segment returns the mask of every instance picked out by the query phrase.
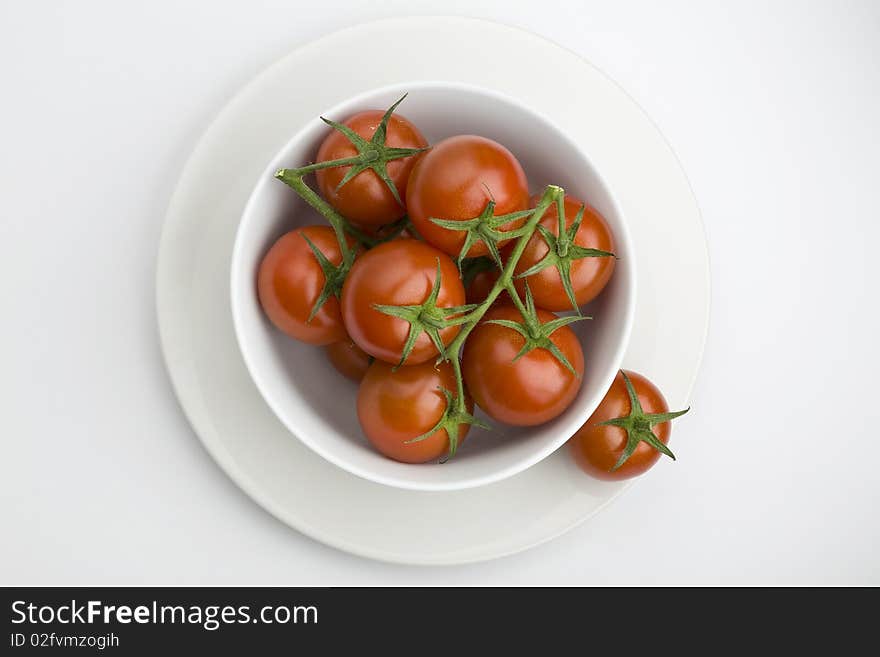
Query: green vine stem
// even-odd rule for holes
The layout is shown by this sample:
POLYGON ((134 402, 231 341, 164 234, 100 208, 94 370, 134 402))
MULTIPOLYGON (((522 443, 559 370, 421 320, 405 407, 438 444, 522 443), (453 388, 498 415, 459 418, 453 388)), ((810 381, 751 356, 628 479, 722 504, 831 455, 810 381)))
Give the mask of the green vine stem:
MULTIPOLYGON (((352 228, 347 220, 305 183, 303 174, 301 169, 280 169, 275 173, 275 177, 294 189, 298 195, 329 222, 334 230, 343 258, 343 263, 348 270, 354 260, 356 250, 352 249, 346 237, 346 232, 350 233, 352 228)), ((324 168, 326 167, 318 165, 339 166, 339 160, 320 163, 311 167, 324 168)), ((312 171, 317 169, 311 168, 312 171)))
MULTIPOLYGON (((461 350, 469 335, 492 305, 502 291, 506 291, 525 318, 533 314, 521 300, 513 283, 514 270, 538 224, 546 211, 560 199, 564 198, 564 189, 554 185, 548 185, 523 226, 512 232, 517 240, 501 270, 499 277, 484 300, 462 315, 446 319, 449 325, 460 325, 460 332, 441 353, 439 361, 448 360, 452 366, 456 380, 456 390, 454 396, 444 391, 447 401, 447 408, 437 425, 427 433, 413 438, 409 443, 421 440, 441 429, 446 429, 450 444, 448 458, 454 455, 458 445, 459 424, 473 424, 484 426, 467 411, 465 391, 460 359, 461 350)), ((306 184, 303 176, 323 168, 351 165, 352 157, 315 164, 295 169, 279 169, 274 176, 289 186, 307 203, 327 220, 333 228, 343 256, 340 275, 345 275, 353 262, 357 251, 347 242, 346 233, 352 235, 368 248, 383 240, 371 237, 351 225, 348 221, 306 184)), ((405 218, 400 223, 401 231, 408 223, 405 218)))
POLYGON ((457 354, 470 332, 497 298, 500 293, 505 290, 515 289, 512 283, 515 267, 525 249, 527 243, 544 213, 555 201, 557 197, 564 196, 564 189, 554 185, 547 185, 540 199, 522 229, 517 229, 521 234, 506 261, 497 280, 484 301, 467 314, 467 319, 462 325, 462 329, 446 349, 448 357, 457 354))
POLYGON ((388 123, 395 109, 406 98, 404 93, 384 114, 371 139, 366 140, 346 125, 321 117, 322 121, 346 137, 358 154, 349 157, 315 163, 292 169, 283 168, 276 171, 275 177, 293 188, 301 198, 328 220, 334 229, 343 257, 344 275, 353 263, 355 252, 347 243, 346 232, 367 248, 394 237, 409 224, 405 219, 394 224, 399 227, 397 231, 383 237, 373 237, 354 226, 305 183, 304 176, 325 169, 348 166, 349 170, 338 185, 337 190, 362 172, 370 169, 385 183, 397 202, 403 205, 398 191, 387 171, 387 164, 392 161, 413 156, 428 148, 399 148, 387 146, 386 141, 388 123))
MULTIPOLYGON (((548 338, 551 332, 577 318, 560 318, 543 325, 539 322, 527 288, 527 303, 523 304, 513 283, 515 268, 545 212, 555 203, 558 212, 562 212, 563 188, 548 184, 534 209, 501 216, 494 216, 494 202, 490 201, 482 214, 467 222, 433 221, 449 230, 467 230, 465 246, 458 258, 459 271, 470 245, 479 240, 486 244, 501 273, 486 298, 478 304, 453 309, 429 308, 434 333, 444 326, 460 325, 459 334, 444 348, 439 344, 440 357, 437 362, 450 361, 456 380, 456 390, 454 395, 448 390, 441 391, 447 401, 446 409, 437 424, 427 432, 407 442, 417 442, 444 428, 449 438, 449 458, 455 454, 459 440, 459 426, 463 424, 486 426, 468 412, 461 366, 461 350, 469 335, 503 291, 507 291, 516 306, 523 315, 527 344, 522 353, 537 347, 554 349, 548 338), (505 262, 498 255, 496 242, 502 239, 517 239, 505 262), (499 230, 502 224, 528 216, 522 227, 507 231, 499 230)), ((334 268, 329 262, 321 262, 327 279, 322 299, 335 292, 354 262, 357 251, 349 242, 347 236, 351 236, 366 248, 395 237, 411 225, 406 217, 395 223, 382 235, 372 236, 354 226, 319 195, 304 181, 305 176, 323 169, 344 166, 350 167, 340 186, 367 169, 375 170, 398 199, 397 191, 384 168, 385 163, 400 158, 409 157, 426 149, 403 149, 386 147, 385 140, 387 122, 401 98, 385 114, 372 139, 368 141, 355 134, 346 126, 324 119, 327 124, 346 135, 358 151, 355 156, 310 164, 299 168, 285 168, 277 170, 274 176, 291 187, 300 197, 329 222, 333 229, 343 257, 340 265, 334 268)), ((376 307, 379 311, 406 319, 411 323, 411 339, 421 327, 418 323, 424 315, 422 307, 376 307)), ((434 288, 439 288, 439 264, 434 288)), ((424 304, 433 305, 430 297, 424 304)), ((404 352, 401 364, 407 359, 404 352)))
MULTIPOLYGON (((558 186, 548 185, 535 208, 521 230, 521 234, 502 269, 498 279, 485 299, 465 316, 458 334, 445 349, 445 359, 450 361, 455 374, 457 390, 451 415, 460 417, 467 414, 464 387, 460 361, 460 351, 468 336, 502 291, 507 290, 512 297, 519 300, 512 282, 515 267, 525 249, 527 243, 544 213, 557 199, 564 196, 564 190, 558 186)), ((454 446, 450 444, 450 456, 454 455, 454 446)))
POLYGON ((353 262, 354 253, 344 238, 346 233, 356 239, 358 243, 368 249, 396 237, 404 230, 409 229, 411 224, 406 216, 387 226, 387 230, 379 235, 370 235, 354 225, 338 212, 304 182, 304 178, 307 173, 318 169, 346 165, 355 157, 329 161, 294 169, 279 169, 274 176, 295 190, 298 195, 329 222, 333 228, 343 254, 352 251, 349 256, 353 262))
MULTIPOLYGON (((446 410, 436 424, 426 432, 407 441, 411 443, 423 440, 440 430, 446 430, 449 441, 449 453, 442 463, 455 455, 459 441, 459 427, 463 424, 490 428, 468 412, 460 356, 462 348, 469 335, 493 304, 501 292, 506 290, 516 300, 526 321, 534 321, 539 329, 546 328, 534 342, 535 346, 544 346, 539 339, 546 339, 555 328, 550 321, 543 327, 537 319, 533 304, 529 303, 530 309, 522 305, 512 281, 515 267, 544 212, 560 198, 564 197, 564 189, 549 184, 523 227, 516 229, 517 242, 503 266, 498 279, 485 299, 480 303, 463 313, 445 320, 446 325, 460 325, 460 331, 445 349, 439 349, 440 355, 437 362, 450 361, 456 381, 456 390, 454 395, 448 390, 440 390, 447 402, 446 410)), ((376 308, 402 318, 402 311, 414 311, 409 307, 376 308)), ((582 318, 573 317, 556 319, 560 326, 582 318)), ((423 305, 432 306, 433 302, 430 297, 423 305)), ((435 289, 439 280, 439 266, 438 277, 435 281, 435 289)))

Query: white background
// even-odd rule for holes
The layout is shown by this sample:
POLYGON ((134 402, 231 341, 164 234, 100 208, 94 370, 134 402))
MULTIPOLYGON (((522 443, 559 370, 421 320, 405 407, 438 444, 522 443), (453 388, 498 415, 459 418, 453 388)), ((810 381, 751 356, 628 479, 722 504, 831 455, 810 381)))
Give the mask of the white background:
MULTIPOLYGON (((0 14, 0 584, 620 584, 790 584, 823 583, 880 584, 880 406, 878 286, 880 282, 880 1, 860 2, 422 2, 86 2, 4 3, 0 14), (457 13, 495 19, 532 30, 578 52, 619 82, 652 117, 679 155, 704 213, 712 263, 713 305, 707 351, 689 416, 677 423, 672 441, 680 461, 661 463, 612 506, 563 537, 518 556, 464 567, 418 568, 375 563, 322 546, 277 522, 242 494, 208 457, 180 412, 161 363, 154 309, 155 256, 164 212, 182 166, 208 122, 243 84, 290 49, 331 31, 374 18, 411 14, 457 13)), ((352 66, 380 65, 354 57, 352 66)))

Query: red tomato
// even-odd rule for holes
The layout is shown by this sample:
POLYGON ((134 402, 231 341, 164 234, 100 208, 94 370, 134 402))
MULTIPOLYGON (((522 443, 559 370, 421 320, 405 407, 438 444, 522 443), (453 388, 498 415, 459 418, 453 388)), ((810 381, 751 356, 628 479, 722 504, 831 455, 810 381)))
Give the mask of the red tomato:
POLYGON ((357 346, 350 338, 343 341, 334 343, 326 346, 325 350, 329 360, 336 370, 351 380, 357 382, 362 380, 373 359, 357 346))
MULTIPOLYGON (((376 309, 375 305, 401 306, 422 304, 429 298, 440 264, 441 282, 436 305, 442 309, 465 304, 465 293, 455 263, 443 253, 423 242, 409 239, 396 239, 373 248, 360 256, 348 274, 342 293, 342 314, 348 333, 358 346, 373 357, 395 364, 400 361, 410 328, 410 323, 401 318, 388 315, 376 309)), ((427 334, 423 333, 418 337, 405 364, 414 365, 435 358, 439 352, 427 334)), ((461 329, 457 325, 439 331, 443 344, 448 345, 461 329)))
POLYGON ((500 271, 496 268, 482 271, 475 275, 466 290, 466 299, 469 304, 474 303, 478 304, 485 300, 493 288, 500 275, 500 271))
MULTIPOLYGON (((594 413, 569 441, 569 448, 575 461, 587 473, 601 480, 623 480, 642 474, 654 465, 659 459, 661 454, 657 449, 646 442, 640 442, 631 456, 617 470, 611 470, 621 457, 627 442, 627 431, 619 426, 599 425, 599 423, 629 415, 632 407, 622 374, 618 373, 606 395, 594 413)), ((650 380, 638 373, 626 370, 644 414, 668 413, 669 407, 661 392, 650 380)), ((667 421, 652 426, 653 433, 664 445, 668 443, 671 431, 671 423, 667 421)))
MULTIPOLYGON (((395 198, 385 182, 372 170, 364 170, 337 190, 337 186, 351 167, 341 166, 316 171, 316 177, 320 192, 328 202, 345 217, 362 227, 375 227, 389 223, 403 216, 406 210, 395 198)), ((424 137, 412 123, 399 114, 392 114, 387 124, 385 145, 394 148, 421 148, 429 145, 424 137)), ((347 137, 334 128, 319 146, 316 161, 322 162, 356 156, 358 151, 347 137)), ((354 115, 343 123, 360 136, 368 140, 372 138, 383 116, 384 111, 368 110, 354 115)), ((406 198, 408 180, 416 157, 412 156, 387 162, 387 172, 394 183, 402 200, 406 198)))
MULTIPOLYGON (((522 323, 522 316, 516 308, 510 305, 499 305, 490 308, 465 342, 462 361, 464 379, 477 404, 491 417, 506 424, 522 426, 537 425, 555 418, 567 408, 575 397, 580 386, 584 365, 582 348, 574 332, 567 325, 552 333, 550 339, 567 359, 576 372, 572 373, 548 350, 541 348, 533 349, 518 359, 514 360, 526 340, 514 329, 489 323, 493 319, 510 320, 522 323)), ((538 309, 537 316, 542 324, 556 318, 552 313, 538 309)))
MULTIPOLYGON (((402 367, 396 370, 390 364, 377 360, 369 368, 360 386, 357 402, 358 417, 364 433, 377 450, 392 459, 407 463, 421 463, 441 458, 449 449, 448 431, 440 429, 425 439, 410 443, 406 442, 431 430, 441 418, 446 408, 447 402, 440 389, 455 391, 456 381, 452 368, 446 361, 438 366, 431 363, 402 367)), ((462 423, 459 427, 459 445, 471 426, 462 423)), ((467 398, 465 406, 473 413, 473 402, 467 398)))
MULTIPOLYGON (((484 301, 492 290, 500 275, 500 271, 494 269, 480 272, 476 274, 466 289, 466 295, 467 303, 472 304, 478 304, 484 301)), ((496 304, 510 304, 511 301, 506 291, 502 290, 493 303, 496 304)))
POLYGON ((346 333, 341 318, 339 302, 335 296, 328 298, 314 317, 309 321, 309 316, 324 287, 325 276, 315 256, 304 237, 308 238, 332 264, 339 265, 343 259, 333 229, 328 226, 307 226, 287 233, 278 239, 263 258, 258 273, 258 293, 260 302, 265 312, 274 325, 289 336, 314 345, 324 345, 346 339, 346 333))
MULTIPOLYGON (((582 257, 571 261, 570 277, 577 304, 582 305, 594 299, 602 290, 612 275, 615 264, 615 257, 582 257)), ((572 310, 572 305, 564 289, 558 270, 555 266, 550 266, 525 278, 514 278, 517 288, 524 296, 524 281, 527 280, 536 305, 549 310, 558 311, 572 310)), ((614 244, 610 228, 604 218, 593 208, 586 206, 582 222, 574 238, 574 243, 578 246, 614 253, 614 244)), ((548 252, 548 244, 537 230, 530 239, 515 269, 517 275, 527 270, 544 259, 548 252)), ((565 227, 570 228, 583 202, 567 195, 564 201, 565 227)), ((557 237, 559 228, 555 203, 546 211, 540 223, 557 237)), ((532 197, 532 208, 537 204, 538 197, 532 197)))
MULTIPOLYGON (((408 214, 417 231, 429 242, 450 255, 457 257, 464 245, 465 233, 437 226, 430 219, 466 220, 480 216, 490 200, 495 199, 495 214, 499 215, 524 210, 528 207, 528 185, 524 171, 514 156, 503 146, 492 140, 472 135, 450 137, 438 143, 419 158, 410 175, 406 200, 408 214)), ((468 257, 485 255, 489 252, 481 240, 468 250, 468 257)), ((502 231, 512 229, 522 225, 524 218, 501 227, 502 231)))

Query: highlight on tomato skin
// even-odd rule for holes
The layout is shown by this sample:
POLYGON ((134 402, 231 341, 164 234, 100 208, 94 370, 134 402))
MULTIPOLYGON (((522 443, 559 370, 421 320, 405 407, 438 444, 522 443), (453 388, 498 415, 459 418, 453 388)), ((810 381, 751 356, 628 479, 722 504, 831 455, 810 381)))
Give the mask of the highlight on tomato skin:
POLYGON ((326 279, 319 263, 309 245, 307 239, 334 265, 342 263, 342 254, 333 229, 328 226, 316 225, 298 228, 283 235, 275 242, 263 258, 260 265, 257 278, 258 297, 265 314, 278 329, 293 338, 311 344, 321 346, 342 340, 347 337, 343 323, 338 300, 334 297, 328 298, 310 321, 310 315, 323 289, 326 279))
MULTIPOLYGON (((456 379, 450 363, 446 362, 436 365, 432 362, 397 368, 383 361, 375 360, 369 368, 361 384, 357 400, 357 413, 363 432, 374 447, 385 456, 404 463, 422 463, 438 460, 448 452, 449 440, 446 429, 440 429, 423 440, 408 442, 432 429, 442 417, 447 403, 440 389, 455 390, 456 379)), ((470 427, 466 424, 459 424, 459 444, 463 441, 470 427)), ((473 413, 473 401, 468 397, 465 402, 469 412, 473 413)))
MULTIPOLYGON (((490 139, 473 135, 460 135, 445 139, 433 145, 431 149, 419 157, 410 175, 406 199, 407 212, 415 228, 423 238, 452 257, 457 257, 465 242, 465 236, 462 232, 444 228, 432 222, 431 218, 462 221, 479 217, 491 200, 495 202, 494 215, 500 215, 528 209, 528 184, 524 170, 513 154, 502 145, 490 139)), ((478 241, 468 250, 467 257, 486 255, 489 251, 483 241, 478 241)), ((503 226, 500 230, 509 230, 520 227, 524 220, 520 219, 503 226)))
MULTIPOLYGON (((455 264, 446 254, 423 242, 411 239, 396 239, 380 245, 359 256, 349 273, 342 291, 341 311, 345 326, 352 340, 367 353, 377 359, 397 365, 401 360, 410 330, 410 324, 403 319, 386 314, 376 309, 376 305, 395 306, 421 305, 429 297, 439 269, 441 278, 437 302, 438 307, 449 308, 465 304, 465 292, 455 264)), ((427 334, 421 332, 404 364, 414 365, 435 359, 440 352, 427 334)), ((439 334, 443 344, 448 345, 461 329, 455 325, 440 329, 439 334)))
MULTIPOLYGON (((617 374, 605 396, 589 419, 568 441, 568 448, 576 464, 588 475, 604 481, 620 481, 641 475, 655 465, 661 457, 660 451, 646 442, 640 442, 631 456, 615 470, 615 466, 619 461, 627 444, 628 432, 619 426, 604 425, 600 423, 628 416, 632 408, 622 371, 617 374)), ((636 372, 625 370, 634 389, 643 412, 647 414, 669 413, 669 407, 660 389, 644 376, 636 372)), ((671 433, 671 421, 666 421, 652 426, 652 430, 657 439, 664 445, 668 444, 671 433)))
POLYGON ((373 359, 355 344, 348 336, 345 340, 327 345, 324 349, 329 361, 338 372, 350 380, 359 383, 363 378, 373 359))
MULTIPOLYGON (((528 241, 522 255, 516 266, 514 281, 522 296, 527 280, 537 306, 553 311, 568 311, 573 309, 565 290, 558 269, 552 265, 526 277, 519 276, 543 260, 549 251, 548 244, 539 232, 535 232, 528 241)), ((613 253, 616 247, 611 229, 604 217, 596 210, 573 196, 566 195, 564 202, 565 228, 571 228, 580 209, 584 207, 583 219, 573 242, 578 246, 613 253)), ((596 298, 606 286, 614 271, 616 258, 607 257, 588 257, 571 260, 570 269, 570 278, 577 305, 582 306, 596 298)), ((545 212, 540 224, 558 238, 559 226, 556 206, 552 206, 545 212)), ((539 197, 531 197, 531 207, 535 207, 539 197)))
MULTIPOLYGON (((374 229, 399 219, 405 214, 405 207, 397 202, 387 184, 372 170, 364 170, 340 187, 340 183, 351 167, 341 166, 319 170, 315 173, 320 192, 327 202, 348 219, 361 227, 374 229)), ((385 145, 394 148, 423 148, 428 146, 427 140, 413 123, 400 114, 394 112, 387 123, 385 145)), ((346 136, 331 128, 317 151, 316 162, 324 162, 351 157, 357 154, 356 148, 346 136)), ((367 140, 372 138, 383 117, 384 112, 380 110, 367 110, 354 115, 342 123, 367 140)), ((387 162, 387 172, 397 189, 401 200, 405 200, 408 181, 417 155, 387 162)))
MULTIPOLYGON (((490 417, 505 424, 517 426, 534 426, 554 419, 568 408, 576 396, 581 384, 584 368, 583 350, 577 337, 569 327, 565 326, 555 331, 550 338, 572 365, 574 372, 570 371, 546 349, 536 348, 516 359, 526 340, 516 330, 488 322, 492 320, 523 321, 520 313, 513 305, 500 304, 492 307, 472 332, 465 344, 462 360, 464 379, 477 404, 490 417)), ((543 324, 557 318, 548 311, 537 309, 537 317, 543 324)))

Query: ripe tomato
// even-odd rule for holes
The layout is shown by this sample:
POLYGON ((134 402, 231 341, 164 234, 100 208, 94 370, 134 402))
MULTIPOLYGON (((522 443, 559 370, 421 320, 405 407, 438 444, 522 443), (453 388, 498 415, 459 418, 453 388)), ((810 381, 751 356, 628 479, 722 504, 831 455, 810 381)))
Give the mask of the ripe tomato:
MULTIPOLYGON (((629 415, 632 407, 622 373, 618 373, 606 395, 596 410, 583 426, 569 439, 569 447, 575 461, 587 473, 601 480, 622 480, 642 474, 654 465, 659 459, 661 454, 657 449, 646 442, 640 442, 631 456, 616 470, 611 470, 621 457, 627 442, 627 431, 619 426, 599 425, 599 423, 629 415)), ((626 371, 644 413, 668 413, 669 407, 661 392, 650 380, 638 373, 626 371)), ((668 443, 671 431, 671 423, 667 421, 652 426, 653 433, 664 445, 668 443)))
MULTIPOLYGON (((472 280, 467 287, 466 292, 467 303, 474 303, 478 304, 484 301, 493 288, 500 275, 500 271, 496 268, 492 268, 475 274, 472 280)), ((498 298, 500 299, 504 292, 498 298)))
MULTIPOLYGON (((537 347, 514 361, 525 342, 524 337, 513 329, 487 322, 496 319, 523 322, 523 317, 513 305, 498 305, 490 308, 465 342, 462 363, 464 379, 477 404, 491 417, 506 424, 522 426, 536 425, 551 420, 563 412, 573 400, 580 386, 584 367, 582 348, 574 332, 566 325, 551 334, 550 339, 567 359, 577 374, 573 374, 548 350, 537 347)), ((552 313, 538 308, 537 315, 542 324, 556 318, 552 313)))
POLYGON ((358 347, 351 339, 347 338, 345 340, 327 345, 325 349, 328 359, 337 371, 350 380, 357 382, 361 381, 372 361, 371 357, 358 347))
MULTIPOLYGON (((362 227, 377 227, 394 221, 404 215, 405 209, 395 198, 385 182, 373 171, 368 169, 358 174, 339 189, 337 187, 351 166, 341 166, 316 171, 316 177, 320 192, 327 201, 344 216, 362 227)), ((393 148, 421 148, 429 145, 416 126, 399 114, 392 114, 387 124, 385 146, 393 148)), ((334 128, 319 146, 316 161, 322 162, 356 156, 358 151, 347 137, 334 128)), ((384 111, 368 110, 354 115, 343 123, 366 140, 371 139, 383 117, 384 111)), ((416 156, 393 160, 387 163, 387 172, 394 183, 402 200, 406 198, 407 183, 416 156)))
MULTIPOLYGON (((436 225, 429 219, 466 220, 480 216, 490 200, 495 199, 495 214, 499 215, 524 210, 528 207, 528 185, 524 171, 514 156, 503 146, 492 140, 472 135, 463 135, 446 139, 436 144, 416 162, 409 179, 406 201, 409 216, 417 231, 429 242, 452 256, 458 256, 464 244, 466 234, 436 225)), ((483 242, 479 241, 468 250, 467 257, 486 255, 488 250, 483 242)), ((501 230, 510 230, 523 224, 523 219, 504 225, 501 230)))
MULTIPOLYGON (((466 291, 467 304, 478 304, 484 301, 492 290, 501 273, 496 264, 489 256, 463 260, 462 265, 462 278, 466 291)), ((503 292, 496 298, 496 302, 500 301, 505 296, 503 292)), ((501 258, 506 260, 506 255, 501 251, 501 258)))
MULTIPOLYGON (((371 249, 358 258, 348 275, 342 291, 342 316, 349 335, 358 346, 373 357, 395 364, 400 362, 411 325, 404 319, 386 314, 374 308, 375 304, 392 306, 419 305, 428 300, 435 282, 439 263, 441 279, 436 305, 442 309, 465 304, 465 293, 455 264, 447 255, 425 243, 410 239, 396 239, 371 249)), ((406 361, 406 365, 415 365, 436 357, 439 352, 427 334, 420 333, 406 361)), ((447 346, 460 330, 457 325, 439 331, 442 343, 447 346)))
MULTIPOLYGON (((432 362, 395 369, 391 364, 376 360, 369 368, 360 386, 357 402, 358 417, 364 433, 377 450, 386 456, 405 463, 421 463, 439 458, 447 452, 449 445, 447 430, 441 429, 419 442, 406 443, 411 439, 424 434, 437 424, 446 409, 447 402, 440 388, 455 392, 456 382, 452 367, 447 361, 436 367, 432 362)), ((463 440, 471 425, 461 424, 459 428, 459 441, 463 440)), ((473 413, 473 401, 467 398, 465 406, 473 413)))
MULTIPOLYGON (((500 271, 495 269, 482 271, 476 274, 466 288, 466 299, 468 304, 478 304, 483 302, 492 290, 500 275, 500 271)), ((506 291, 502 290, 493 303, 495 304, 512 303, 506 291)))
POLYGON ((343 259, 333 229, 328 226, 306 226, 287 233, 278 239, 262 259, 258 274, 258 293, 260 302, 265 312, 274 325, 289 336, 314 345, 324 345, 346 339, 346 334, 341 315, 339 303, 335 295, 328 298, 310 321, 309 316, 324 287, 326 277, 305 238, 309 239, 333 265, 339 265, 343 259))
MULTIPOLYGON (((593 300, 602 290, 612 275, 615 264, 615 257, 588 257, 571 260, 570 277, 576 301, 579 306, 593 300)), ((520 294, 524 295, 524 281, 527 280, 536 305, 549 310, 558 311, 572 310, 572 305, 565 291, 557 268, 552 265, 527 277, 514 279, 520 294)), ((574 238, 574 245, 613 253, 614 244, 610 228, 604 218, 594 209, 587 205, 584 212, 582 222, 574 238)), ((515 269, 517 275, 527 270, 544 259, 548 252, 548 244, 537 230, 530 239, 515 269)), ((564 200, 565 227, 570 228, 583 202, 567 195, 564 200)), ((541 218, 541 225, 558 237, 558 222, 556 206, 552 205, 541 218)), ((532 208, 537 204, 538 197, 532 197, 532 208)))

